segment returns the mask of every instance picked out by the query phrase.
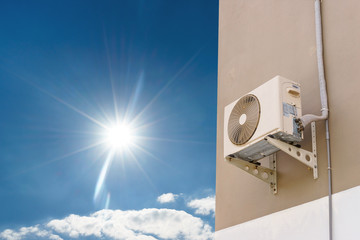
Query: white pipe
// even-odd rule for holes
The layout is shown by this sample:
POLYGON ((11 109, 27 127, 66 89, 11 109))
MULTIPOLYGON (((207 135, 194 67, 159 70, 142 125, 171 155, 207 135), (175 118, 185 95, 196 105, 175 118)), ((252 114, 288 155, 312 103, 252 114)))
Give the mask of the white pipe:
POLYGON ((325 76, 324 72, 323 51, 322 32, 321 9, 321 5, 320 0, 315 0, 315 18, 316 36, 317 58, 318 70, 320 91, 321 107, 322 116, 318 116, 310 114, 305 115, 300 118, 301 122, 304 128, 308 123, 313 121, 324 120, 325 118, 326 132, 327 155, 328 169, 328 211, 329 217, 328 221, 329 229, 329 240, 333 239, 332 217, 333 213, 332 208, 332 182, 331 159, 329 126, 328 115, 328 107, 326 85, 325 76))
POLYGON ((320 0, 315 0, 315 16, 316 38, 317 57, 318 73, 320 90, 321 110, 321 116, 311 114, 307 114, 301 117, 300 118, 303 127, 307 126, 310 123, 314 121, 324 120, 328 118, 328 107, 327 96, 325 76, 324 72, 323 53, 322 32, 321 13, 320 0))
POLYGON ((328 169, 328 201, 329 219, 328 218, 329 226, 329 240, 332 240, 333 238, 332 218, 333 214, 332 207, 332 180, 331 161, 330 148, 330 144, 329 125, 328 120, 327 118, 325 122, 326 124, 326 141, 327 145, 328 169))

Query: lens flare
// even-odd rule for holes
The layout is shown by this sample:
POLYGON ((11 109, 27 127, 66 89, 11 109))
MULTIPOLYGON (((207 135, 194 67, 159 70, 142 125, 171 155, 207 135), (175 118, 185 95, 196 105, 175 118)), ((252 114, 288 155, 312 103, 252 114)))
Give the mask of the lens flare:
POLYGON ((103 166, 97 181, 94 194, 94 201, 96 201, 99 197, 100 194, 103 190, 104 186, 104 182, 110 165, 113 158, 113 153, 111 152, 109 152, 105 162, 103 166))

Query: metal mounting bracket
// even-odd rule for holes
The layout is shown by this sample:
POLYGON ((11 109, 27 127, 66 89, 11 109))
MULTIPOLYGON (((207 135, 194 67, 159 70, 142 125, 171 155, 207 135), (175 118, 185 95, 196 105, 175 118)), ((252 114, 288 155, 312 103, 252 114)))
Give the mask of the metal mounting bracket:
POLYGON ((299 161, 309 167, 313 169, 313 175, 314 179, 318 179, 317 159, 316 138, 316 131, 315 122, 311 123, 312 146, 312 152, 305 150, 289 144, 276 139, 269 137, 267 137, 264 139, 274 146, 278 148, 299 161))
POLYGON ((252 175, 269 184, 271 190, 273 194, 277 194, 277 181, 276 160, 276 154, 273 154, 269 156, 269 168, 256 164, 252 163, 249 162, 239 158, 235 158, 228 156, 226 158, 227 161, 232 164, 238 167, 248 173, 252 175))

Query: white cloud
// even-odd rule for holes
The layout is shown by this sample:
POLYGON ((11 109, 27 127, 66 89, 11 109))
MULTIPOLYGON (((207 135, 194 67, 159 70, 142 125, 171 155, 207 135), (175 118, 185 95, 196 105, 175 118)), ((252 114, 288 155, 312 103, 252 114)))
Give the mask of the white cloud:
POLYGON ((37 239, 46 239, 59 240, 63 239, 59 235, 68 239, 78 238, 83 239, 87 237, 96 238, 102 238, 122 240, 150 240, 163 239, 206 240, 213 239, 212 227, 199 218, 185 212, 172 209, 153 209, 133 210, 126 211, 118 210, 102 210, 87 216, 70 215, 63 219, 55 219, 41 226, 37 225, 33 227, 22 228, 17 231, 8 229, 0 233, 0 238, 8 240, 14 240, 27 239, 31 236, 37 236, 37 239))
POLYGON ((178 196, 177 194, 169 193, 165 193, 167 194, 163 194, 158 197, 157 200, 160 203, 167 203, 174 202, 175 200, 178 196))
POLYGON ((197 214, 204 215, 208 215, 212 212, 215 213, 215 196, 210 196, 205 198, 199 199, 195 199, 187 203, 187 205, 188 207, 196 209, 195 213, 197 214))
POLYGON ((18 240, 25 239, 30 237, 34 237, 46 239, 57 240, 63 240, 62 238, 57 235, 53 234, 51 231, 45 230, 40 228, 38 224, 34 226, 28 227, 23 227, 16 231, 9 229, 6 230, 0 233, 0 237, 1 239, 12 240, 18 240))

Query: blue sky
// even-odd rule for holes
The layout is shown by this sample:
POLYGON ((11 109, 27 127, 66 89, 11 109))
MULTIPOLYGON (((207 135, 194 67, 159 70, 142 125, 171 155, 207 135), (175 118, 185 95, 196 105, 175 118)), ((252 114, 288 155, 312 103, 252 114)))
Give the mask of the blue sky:
POLYGON ((0 239, 211 239, 214 223, 217 57, 218 2, 210 0, 202 1, 130 0, 123 1, 1 1, 0 16, 0 148, 1 152, 0 169, 0 239), (105 129, 124 121, 131 125, 133 142, 121 151, 114 152, 104 140, 105 129), (171 226, 164 229, 164 224, 171 226))

